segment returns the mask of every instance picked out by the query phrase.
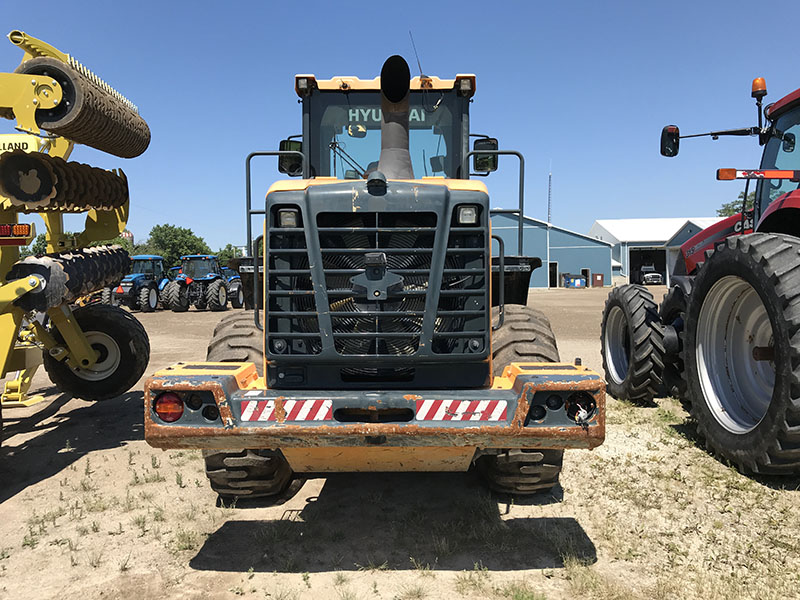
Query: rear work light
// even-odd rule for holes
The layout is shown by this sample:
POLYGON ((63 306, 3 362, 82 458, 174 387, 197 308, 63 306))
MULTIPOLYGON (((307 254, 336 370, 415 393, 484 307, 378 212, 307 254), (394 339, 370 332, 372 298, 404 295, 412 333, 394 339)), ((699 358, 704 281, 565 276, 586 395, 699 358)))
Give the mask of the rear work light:
POLYGON ((183 415, 184 409, 183 402, 179 396, 172 392, 166 392, 159 395, 154 402, 154 411, 161 420, 169 423, 177 421, 183 415))

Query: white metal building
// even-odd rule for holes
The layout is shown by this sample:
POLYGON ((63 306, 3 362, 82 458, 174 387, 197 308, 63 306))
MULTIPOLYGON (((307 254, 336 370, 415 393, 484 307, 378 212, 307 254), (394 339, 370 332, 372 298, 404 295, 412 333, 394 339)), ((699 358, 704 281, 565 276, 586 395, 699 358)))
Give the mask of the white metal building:
POLYGON ((607 219, 595 221, 589 232, 590 237, 612 243, 612 268, 614 277, 625 277, 629 280, 645 265, 653 265, 663 276, 666 284, 669 285, 669 276, 680 257, 680 245, 702 230, 721 220, 723 217, 704 217, 682 218, 607 219))

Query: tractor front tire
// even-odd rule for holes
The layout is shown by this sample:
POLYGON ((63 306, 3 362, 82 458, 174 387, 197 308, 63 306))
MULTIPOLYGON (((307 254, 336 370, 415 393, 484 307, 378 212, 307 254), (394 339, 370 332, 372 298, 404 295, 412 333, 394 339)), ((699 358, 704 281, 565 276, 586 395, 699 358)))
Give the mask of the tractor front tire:
POLYGON ((157 308, 158 302, 158 291, 153 287, 144 287, 138 292, 137 305, 139 310, 143 312, 153 312, 157 308))
POLYGON ((218 279, 209 284, 205 292, 206 306, 212 311, 222 311, 227 309, 227 289, 223 281, 218 279))
POLYGON ((663 334, 657 308, 652 295, 643 285, 623 285, 612 289, 608 296, 603 313, 601 329, 601 352, 608 392, 617 399, 644 403, 651 402, 661 386, 661 375, 663 368, 663 334))
POLYGON ((182 284, 178 281, 170 281, 165 287, 163 293, 163 299, 166 307, 174 312, 186 312, 189 308, 188 287, 182 284))
MULTIPOLYGON (((131 314, 120 308, 102 304, 93 304, 74 309, 73 315, 90 344, 99 354, 97 362, 88 368, 71 369, 65 362, 56 360, 46 350, 43 354, 43 364, 52 382, 58 389, 75 397, 91 401, 105 400, 119 396, 129 390, 141 377, 148 364, 150 352, 149 340, 145 329, 131 314)), ((58 329, 53 327, 52 334, 58 344, 66 344, 58 329)))
POLYGON ((762 474, 800 474, 800 299, 800 240, 791 235, 755 233, 729 238, 708 257, 695 280, 687 315, 685 337, 685 364, 692 415, 708 448, 737 466, 742 472, 762 474))
MULTIPOLYGON (((563 449, 502 449, 496 454, 479 457, 475 466, 494 492, 518 496, 549 492, 558 482, 563 458, 563 449)), ((548 319, 542 312, 525 306, 507 304, 504 308, 504 321, 502 326, 492 333, 493 376, 500 376, 507 365, 513 362, 558 362, 559 356, 555 338, 548 319)), ((499 323, 499 309, 494 307, 492 325, 499 323)))
POLYGON ((245 302, 244 292, 242 286, 238 285, 234 291, 235 295, 231 300, 231 307, 235 309, 241 308, 244 306, 245 302))

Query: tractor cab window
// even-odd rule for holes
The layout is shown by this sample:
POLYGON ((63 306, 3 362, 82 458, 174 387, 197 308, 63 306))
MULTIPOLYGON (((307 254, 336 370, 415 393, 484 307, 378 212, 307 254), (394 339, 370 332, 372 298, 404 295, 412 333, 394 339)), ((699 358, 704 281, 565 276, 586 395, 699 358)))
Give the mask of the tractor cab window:
MULTIPOLYGON (((308 137, 310 145, 312 173, 318 176, 329 176, 341 179, 362 179, 369 172, 377 168, 381 149, 381 104, 379 92, 318 92, 309 99, 311 123, 308 137)), ((415 177, 432 176, 455 177, 461 160, 461 112, 466 110, 466 100, 455 95, 455 91, 412 91, 410 99, 409 130, 409 148, 415 177)))
MULTIPOLYGON (((760 169, 800 170, 800 106, 788 112, 777 119, 775 126, 777 133, 770 138, 765 147, 760 169)), ((757 200, 759 207, 759 214, 763 212, 771 202, 780 196, 794 190, 798 189, 798 183, 790 180, 760 180, 757 187, 757 200)))
POLYGON ((132 274, 154 274, 154 261, 150 260, 134 260, 132 267, 132 274))
POLYGON ((183 261, 182 266, 182 272, 184 276, 194 279, 197 278, 202 278, 214 272, 214 268, 213 261, 200 259, 198 260, 190 260, 192 259, 183 261))

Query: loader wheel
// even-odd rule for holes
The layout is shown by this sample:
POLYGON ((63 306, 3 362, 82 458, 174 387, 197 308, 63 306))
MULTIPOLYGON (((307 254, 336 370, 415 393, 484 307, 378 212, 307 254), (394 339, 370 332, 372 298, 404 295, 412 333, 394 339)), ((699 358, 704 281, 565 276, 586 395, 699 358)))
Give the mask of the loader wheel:
POLYGON ((225 451, 203 450, 206 468, 206 473, 212 488, 224 501, 269 497, 279 495, 289 487, 293 473, 287 461, 279 450, 255 450, 225 451))
POLYGON ((255 364, 259 376, 263 375, 263 355, 262 332, 256 327, 252 313, 247 312, 243 313, 234 313, 225 317, 219 322, 214 331, 207 350, 207 362, 251 362, 255 364))
POLYGON ((113 305, 113 294, 111 288, 103 288, 101 296, 101 303, 108 305, 113 305))
MULTIPOLYGON (((46 350, 43 355, 43 364, 52 382, 59 390, 85 400, 96 401, 114 398, 128 391, 141 377, 148 364, 150 352, 149 339, 143 326, 131 315, 120 308, 102 304, 94 304, 75 309, 72 314, 91 345, 100 355, 96 363, 90 367, 72 370, 65 362, 56 360, 46 350)), ((66 344, 59 331, 53 327, 52 334, 58 344, 66 344)))
POLYGON ((636 402, 651 402, 661 385, 663 336, 656 304, 651 293, 642 285, 623 285, 612 289, 606 301, 601 325, 601 352, 608 392, 618 399, 636 402))
POLYGON ((177 281, 171 281, 164 287, 163 295, 166 307, 174 312, 186 312, 189 308, 188 287, 177 281))
MULTIPOLYGON (((690 403, 688 399, 684 357, 685 333, 685 325, 687 305, 687 298, 681 286, 673 286, 664 297, 659 308, 660 321, 664 329, 662 353, 663 359, 663 365, 662 380, 664 393, 678 399, 688 412, 690 409, 690 403)), ((659 341, 656 337, 655 342, 659 341)))
POLYGON ((800 240, 790 235, 756 233, 727 239, 705 262, 695 281, 687 315, 685 361, 692 415, 697 423, 698 433, 705 438, 708 447, 746 472, 764 474, 800 473, 800 302, 797 268, 800 263, 800 240))
MULTIPOLYGON (((501 449, 498 454, 479 457, 476 464, 477 470, 486 480, 490 488, 496 492, 517 495, 525 495, 547 492, 558 482, 563 456, 563 449, 501 449)), ((506 366, 512 362, 557 362, 560 358, 548 318, 540 311, 520 305, 505 305, 503 326, 492 334, 493 376, 501 375, 506 366)), ((499 310, 496 306, 493 310, 493 326, 499 322, 499 310)))
POLYGON ((138 296, 138 308, 143 312, 153 312, 157 308, 158 302, 158 294, 156 289, 151 287, 146 287, 141 289, 138 296))
POLYGON ((205 305, 212 311, 222 311, 227 309, 227 289, 223 281, 218 279, 218 280, 211 282, 207 288, 205 294, 206 300, 205 305))
POLYGON ((240 284, 235 291, 235 297, 231 300, 231 304, 232 308, 242 308, 245 302, 244 292, 240 284))

